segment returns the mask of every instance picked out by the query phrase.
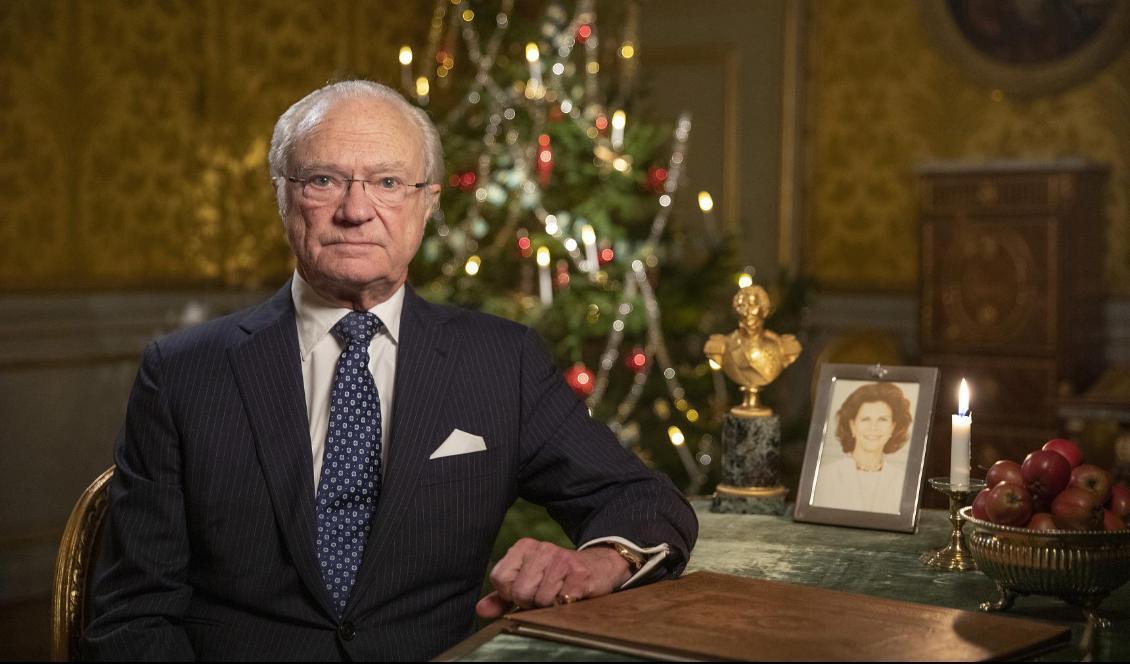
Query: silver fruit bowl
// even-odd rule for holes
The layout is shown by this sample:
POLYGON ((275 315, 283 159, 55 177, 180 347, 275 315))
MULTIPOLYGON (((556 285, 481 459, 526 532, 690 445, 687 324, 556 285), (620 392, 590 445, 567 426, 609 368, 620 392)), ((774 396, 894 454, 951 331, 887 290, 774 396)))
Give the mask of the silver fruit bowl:
POLYGON ((974 528, 967 540, 968 547, 978 569, 995 582, 1000 595, 996 601, 983 602, 979 608, 983 611, 1004 611, 1012 606, 1018 594, 1034 594, 1055 596, 1082 609, 1090 626, 1104 628, 1109 627, 1109 622, 1097 614, 1099 604, 1110 594, 1130 580, 1130 529, 1111 531, 1072 531, 1062 530, 1040 531, 1000 525, 975 518, 971 515, 971 506, 960 510, 961 516, 974 528))

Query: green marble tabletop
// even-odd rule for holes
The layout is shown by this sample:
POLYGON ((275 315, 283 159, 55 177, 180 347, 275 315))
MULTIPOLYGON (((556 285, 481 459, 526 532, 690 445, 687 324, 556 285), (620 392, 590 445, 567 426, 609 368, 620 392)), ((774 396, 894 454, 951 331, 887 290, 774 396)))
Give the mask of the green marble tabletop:
MULTIPOLYGON (((836 590, 975 611, 981 601, 998 598, 994 584, 981 573, 943 571, 925 567, 917 560, 920 552, 947 544, 950 527, 946 512, 923 509, 917 534, 895 533, 792 522, 791 517, 710 513, 708 501, 693 501, 700 523, 699 539, 686 571, 711 571, 822 587, 836 590)), ((622 656, 502 633, 465 656, 466 661, 628 661, 622 656)), ((1051 660, 1080 659, 1087 655, 1080 647, 1085 625, 1081 611, 1057 599, 1039 596, 1020 596, 1006 614, 1062 624, 1072 627, 1072 644, 1039 659, 1051 660)), ((1112 621, 1111 629, 1099 633, 1093 640, 1089 655, 1100 661, 1130 661, 1130 586, 1118 589, 1102 605, 1100 612, 1112 621)))

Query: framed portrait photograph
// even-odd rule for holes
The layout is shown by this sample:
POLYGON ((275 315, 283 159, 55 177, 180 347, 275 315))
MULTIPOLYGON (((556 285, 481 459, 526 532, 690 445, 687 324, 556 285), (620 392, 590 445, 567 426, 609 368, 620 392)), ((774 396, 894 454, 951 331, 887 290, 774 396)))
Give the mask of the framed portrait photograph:
POLYGON ((821 367, 794 515, 796 521, 906 532, 916 531, 926 451, 930 437, 939 380, 938 368, 843 364, 826 364, 821 367))

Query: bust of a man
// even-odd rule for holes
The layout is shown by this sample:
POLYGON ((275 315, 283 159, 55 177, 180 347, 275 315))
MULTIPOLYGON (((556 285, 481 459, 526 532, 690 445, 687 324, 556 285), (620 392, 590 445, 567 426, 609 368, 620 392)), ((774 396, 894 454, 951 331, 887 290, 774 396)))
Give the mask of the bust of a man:
POLYGON ((757 391, 777 378, 800 354, 801 345, 792 334, 779 335, 764 328, 764 323, 770 312, 770 298, 762 286, 752 285, 741 289, 733 298, 733 306, 739 317, 739 328, 727 335, 712 334, 703 349, 707 357, 719 365, 728 377, 741 386, 744 395, 743 404, 732 409, 733 414, 743 416, 762 416, 772 414, 771 410, 757 404, 757 391))

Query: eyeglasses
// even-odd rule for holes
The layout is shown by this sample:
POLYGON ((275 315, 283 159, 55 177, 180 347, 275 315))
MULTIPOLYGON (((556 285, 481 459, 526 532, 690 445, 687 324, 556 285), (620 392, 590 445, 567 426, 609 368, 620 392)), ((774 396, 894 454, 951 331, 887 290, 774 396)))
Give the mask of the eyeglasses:
POLYGON ((302 196, 312 203, 321 205, 341 203, 353 183, 360 183, 366 196, 373 204, 386 208, 396 208, 404 203, 409 194, 427 187, 430 183, 422 182, 412 184, 404 183, 398 177, 387 176, 372 180, 345 177, 340 175, 316 173, 304 178, 293 176, 286 176, 286 180, 302 185, 302 196))

